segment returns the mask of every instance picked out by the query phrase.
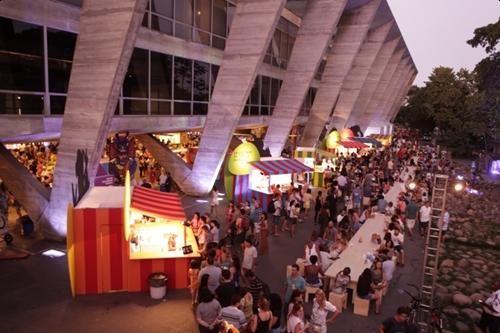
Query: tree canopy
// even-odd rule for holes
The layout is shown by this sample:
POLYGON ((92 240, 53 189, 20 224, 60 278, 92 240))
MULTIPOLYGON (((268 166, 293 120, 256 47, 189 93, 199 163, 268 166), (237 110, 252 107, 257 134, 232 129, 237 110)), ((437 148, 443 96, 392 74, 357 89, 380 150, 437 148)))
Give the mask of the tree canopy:
POLYGON ((469 155, 475 150, 492 150, 500 144, 500 52, 496 50, 500 39, 500 18, 498 22, 475 29, 473 38, 466 42, 473 47, 483 47, 487 53, 487 57, 477 64, 473 72, 463 69, 456 72, 451 68, 445 67, 438 67, 434 69, 423 87, 414 86, 410 88, 405 105, 401 109, 396 119, 397 123, 420 129, 425 133, 432 131, 436 126, 441 130, 440 143, 447 146, 459 155, 469 155))

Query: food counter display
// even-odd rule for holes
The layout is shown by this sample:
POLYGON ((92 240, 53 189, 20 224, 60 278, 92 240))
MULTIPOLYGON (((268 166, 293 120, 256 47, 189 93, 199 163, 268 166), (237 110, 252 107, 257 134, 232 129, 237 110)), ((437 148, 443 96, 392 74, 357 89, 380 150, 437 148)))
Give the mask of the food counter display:
POLYGON ((313 169, 294 159, 276 158, 261 158, 260 161, 250 163, 251 169, 249 177, 249 187, 255 197, 261 202, 266 210, 268 204, 272 199, 273 193, 272 186, 280 185, 281 191, 286 191, 291 182, 297 185, 304 185, 303 181, 304 177, 300 174, 313 171, 313 169))

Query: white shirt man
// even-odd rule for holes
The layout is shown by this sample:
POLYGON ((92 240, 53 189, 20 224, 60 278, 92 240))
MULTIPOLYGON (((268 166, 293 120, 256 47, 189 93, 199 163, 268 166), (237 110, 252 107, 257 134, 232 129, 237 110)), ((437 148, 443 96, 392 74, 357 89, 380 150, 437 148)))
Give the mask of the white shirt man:
POLYGON ((430 221, 431 215, 431 208, 427 202, 426 204, 421 207, 419 211, 419 215, 420 215, 419 219, 421 223, 427 223, 430 221))
POLYGON ((446 209, 445 212, 443 214, 441 226, 441 230, 445 232, 448 230, 450 215, 448 211, 446 209))
POLYGON ((390 283, 393 277, 396 266, 394 260, 390 259, 385 261, 382 263, 383 276, 384 280, 386 280, 388 284, 390 283))
POLYGON ((340 187, 345 187, 347 184, 347 178, 341 174, 337 178, 337 182, 340 187))
POLYGON ((245 240, 244 245, 245 246, 242 264, 242 268, 248 270, 254 270, 256 263, 257 255, 257 251, 255 247, 250 243, 250 240, 245 240))

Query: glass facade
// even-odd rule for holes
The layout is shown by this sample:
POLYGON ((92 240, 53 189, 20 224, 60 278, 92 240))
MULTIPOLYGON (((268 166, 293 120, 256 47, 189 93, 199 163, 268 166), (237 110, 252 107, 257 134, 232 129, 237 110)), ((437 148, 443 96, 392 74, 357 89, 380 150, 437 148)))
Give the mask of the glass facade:
POLYGON ((264 62, 281 68, 286 69, 292 50, 296 38, 298 27, 285 19, 281 17, 278 24, 273 36, 270 44, 264 58, 264 62))
POLYGON ((258 75, 255 80, 244 110, 243 115, 259 116, 260 115, 271 115, 274 109, 282 82, 281 80, 259 75, 258 75))
POLYGON ((232 1, 222 0, 151 0, 148 5, 147 10, 142 24, 146 27, 169 35, 221 49, 225 49, 225 42, 229 30, 229 26, 233 18, 236 6, 232 1))

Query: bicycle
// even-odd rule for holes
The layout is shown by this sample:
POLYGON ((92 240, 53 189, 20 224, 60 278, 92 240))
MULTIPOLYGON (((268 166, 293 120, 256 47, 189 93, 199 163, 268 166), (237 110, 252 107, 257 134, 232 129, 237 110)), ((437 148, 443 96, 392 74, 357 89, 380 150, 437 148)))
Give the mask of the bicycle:
MULTIPOLYGON (((412 284, 407 285, 417 290, 418 294, 417 296, 408 291, 404 289, 399 289, 399 293, 406 293, 411 299, 409 306, 410 310, 410 313, 408 321, 411 324, 418 325, 423 322, 426 322, 427 326, 427 330, 422 329, 421 333, 442 333, 444 328, 444 322, 443 315, 441 307, 437 306, 432 307, 429 312, 429 315, 426 321, 423 320, 422 311, 422 297, 420 291, 418 287, 412 284)), ((436 304, 436 301, 433 302, 436 304)))

